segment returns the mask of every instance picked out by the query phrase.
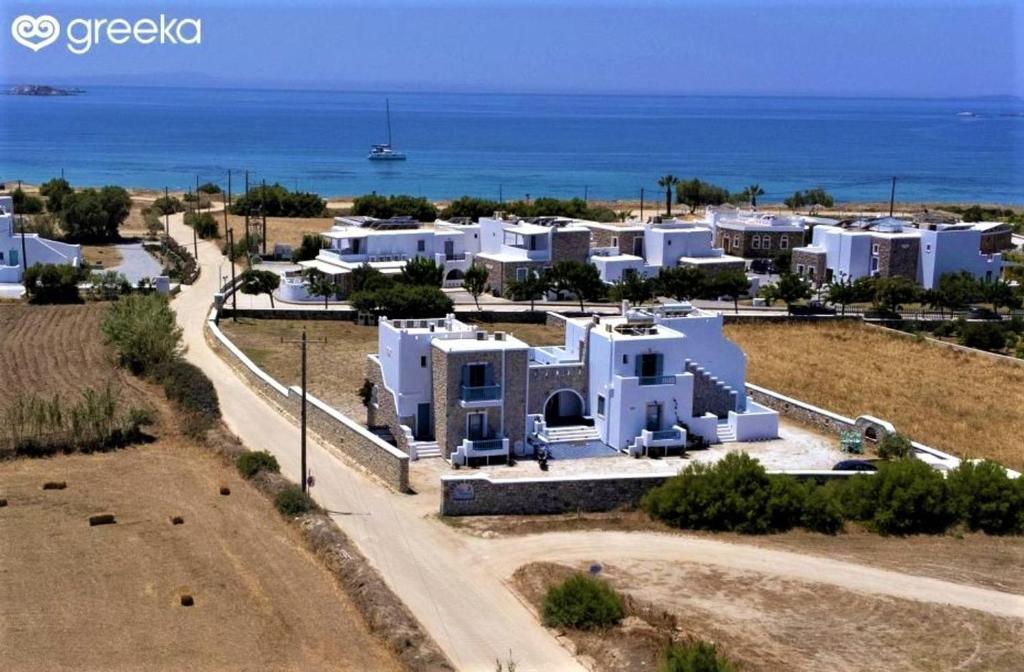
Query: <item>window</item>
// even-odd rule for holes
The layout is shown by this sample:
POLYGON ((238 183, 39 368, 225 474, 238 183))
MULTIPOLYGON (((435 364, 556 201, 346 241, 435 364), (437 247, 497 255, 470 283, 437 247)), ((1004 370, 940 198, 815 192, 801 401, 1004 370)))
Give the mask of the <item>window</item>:
POLYGON ((763 238, 763 249, 768 250, 772 249, 771 236, 766 234, 763 238))
POLYGON ((671 246, 672 244, 672 240, 670 239, 668 240, 667 241, 667 246, 671 246))
POLYGON ((615 247, 617 248, 619 244, 618 237, 613 236, 611 239, 611 247, 615 247))
POLYGON ((524 267, 516 267, 516 279, 518 282, 522 282, 526 280, 528 276, 528 268, 524 267))
POLYGON ((623 354, 622 357, 622 364, 627 364, 628 362, 628 356, 627 354, 623 354))
POLYGON ((733 238, 733 247, 736 249, 740 249, 741 245, 740 240, 740 236, 738 235, 734 235, 733 238))
POLYGON ((471 413, 467 415, 467 438, 472 441, 485 439, 487 431, 486 413, 471 413))
POLYGON ((925 246, 925 251, 926 253, 930 253, 932 249, 932 245, 929 243, 928 242, 925 246))
POLYGON ((420 359, 420 364, 421 368, 426 368, 427 364, 427 357, 425 356, 421 356, 420 359))
POLYGON ((378 407, 378 389, 377 385, 372 385, 370 393, 370 402, 373 407, 376 408, 378 407))
POLYGON ((878 273, 879 265, 879 261, 877 257, 873 257, 871 260, 870 269, 872 274, 878 273))
POLYGON ((421 239, 417 241, 417 252, 421 252, 425 251, 425 240, 421 239))
POLYGON ((804 275, 805 271, 805 265, 803 264, 797 264, 797 273, 800 275, 804 275))
POLYGON ((755 235, 752 239, 752 249, 756 250, 760 249, 760 236, 755 235))
POLYGON ((780 239, 780 248, 783 249, 788 249, 789 245, 789 238, 786 236, 782 236, 780 239))
POLYGON ((878 243, 873 243, 872 246, 872 255, 878 255, 880 250, 880 247, 878 243))
POLYGON ((597 400, 597 413, 600 417, 605 415, 605 397, 602 395, 598 395, 597 400))

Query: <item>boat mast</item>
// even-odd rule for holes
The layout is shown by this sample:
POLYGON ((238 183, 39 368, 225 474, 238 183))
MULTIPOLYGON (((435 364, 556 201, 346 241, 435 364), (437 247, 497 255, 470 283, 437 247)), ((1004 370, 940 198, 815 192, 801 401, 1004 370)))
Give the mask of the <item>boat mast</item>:
POLYGON ((387 130, 388 146, 390 147, 392 143, 391 127, 390 116, 389 101, 386 97, 386 108, 387 130))

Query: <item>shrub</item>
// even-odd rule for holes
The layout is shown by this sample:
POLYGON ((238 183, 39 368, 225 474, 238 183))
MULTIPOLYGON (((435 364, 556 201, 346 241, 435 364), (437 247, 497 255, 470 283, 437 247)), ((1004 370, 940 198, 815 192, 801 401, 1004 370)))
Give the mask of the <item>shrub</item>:
POLYGON ((1006 347, 1006 337, 1002 328, 999 324, 988 322, 968 322, 961 327, 959 340, 960 344, 969 347, 989 351, 998 351, 1006 347))
POLYGON ((74 192, 68 181, 62 178, 54 178, 40 185, 39 190, 40 195, 46 198, 46 207, 49 212, 54 213, 60 212, 63 208, 63 201, 65 197, 74 192))
POLYGON ((109 300, 116 299, 118 296, 130 294, 132 290, 132 285, 123 274, 111 270, 101 273, 97 272, 92 274, 89 279, 91 284, 91 295, 95 298, 109 300))
POLYGON ((156 294, 132 295, 112 304, 101 326, 106 341, 115 347, 121 364, 137 374, 143 373, 154 367, 174 362, 181 353, 181 330, 176 324, 174 314, 165 298, 156 294))
POLYGON ((185 207, 181 200, 174 196, 164 197, 162 196, 155 199, 151 207, 161 215, 169 214, 173 214, 184 211, 185 207))
POLYGON ((913 456, 914 450, 910 440, 906 437, 898 433, 887 433, 879 443, 876 451, 879 457, 886 459, 905 459, 913 456))
POLYGON ((243 453, 237 458, 236 465, 239 472, 243 477, 250 479, 257 475, 261 471, 265 471, 273 473, 280 473, 280 467, 278 462, 274 456, 268 452, 264 451, 248 451, 243 453))
POLYGON ((37 214, 43 212, 44 208, 44 202, 42 198, 25 193, 19 186, 11 193, 13 202, 14 212, 21 214, 37 214))
POLYGON ((164 261, 164 273, 173 280, 185 284, 191 284, 200 273, 195 259, 191 252, 172 238, 164 235, 161 239, 161 256, 164 261))
POLYGON ((727 658, 719 653, 715 645, 701 640, 693 640, 682 643, 669 645, 664 651, 657 672, 733 672, 737 669, 727 658))
POLYGON ((561 627, 587 630, 607 627, 617 624, 626 615, 621 597, 606 583, 599 579, 578 573, 560 584, 549 589, 544 597, 542 608, 544 624, 551 627, 561 627))
POLYGON ((317 194, 297 191, 293 192, 278 183, 271 185, 263 185, 250 187, 248 193, 236 199, 231 206, 231 213, 239 215, 257 212, 273 217, 319 217, 323 215, 326 207, 325 202, 317 194))
POLYGON ((357 310, 370 312, 396 319, 416 319, 434 317, 451 312, 453 301, 437 287, 394 284, 380 289, 355 292, 349 297, 349 301, 357 310))
POLYGON ((1003 467, 988 460, 979 463, 963 461, 959 467, 949 473, 947 481, 954 510, 958 518, 972 530, 981 530, 989 534, 1019 533, 1024 531, 1024 488, 1022 484, 1010 478, 1003 467))
POLYGON ((221 193, 221 188, 216 183, 208 182, 203 184, 198 187, 197 192, 201 193, 210 194, 217 194, 221 193))
POLYGON ((318 234, 303 234, 300 246, 293 251, 292 256, 292 261, 295 262, 311 260, 317 257, 323 246, 322 240, 318 234))
POLYGON ((386 219, 398 216, 407 216, 422 222, 431 222, 437 218, 437 209, 427 198, 404 195, 383 196, 374 193, 357 197, 353 201, 352 214, 386 219))
POLYGON ((882 464, 876 474, 855 476, 837 486, 845 517, 860 521, 881 534, 901 535, 919 533, 942 533, 956 520, 944 475, 918 460, 899 460, 894 462, 882 464))
POLYGON ((194 436, 200 434, 210 427, 220 416, 219 399, 212 383, 202 370, 177 356, 152 370, 154 378, 161 384, 167 398, 178 405, 187 414, 183 423, 187 433, 194 436))
POLYGON ((83 269, 64 264, 36 264, 28 267, 23 276, 23 280, 30 302, 38 304, 57 304, 76 303, 80 302, 78 283, 85 279, 83 269))
POLYGON ((304 493, 298 485, 293 484, 289 484, 275 496, 275 505, 279 512, 287 516, 297 516, 312 510, 315 510, 316 506, 308 494, 304 493))
POLYGON ((185 224, 195 229, 198 236, 203 239, 215 238, 219 238, 219 227, 216 218, 208 211, 203 213, 190 213, 185 216, 185 224))

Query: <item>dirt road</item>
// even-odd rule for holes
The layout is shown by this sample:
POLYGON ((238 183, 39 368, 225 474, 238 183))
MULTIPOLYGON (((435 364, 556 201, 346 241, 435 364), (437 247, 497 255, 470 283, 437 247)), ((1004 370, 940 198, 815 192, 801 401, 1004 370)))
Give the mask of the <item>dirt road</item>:
MULTIPOLYGON (((820 558, 682 536, 647 533, 558 533, 503 540, 468 537, 428 517, 438 509, 435 497, 395 494, 364 476, 315 442, 310 443, 309 464, 318 481, 312 493, 351 537, 460 670, 493 670, 496 657, 507 658, 510 651, 520 670, 578 670, 583 668, 537 621, 534 615, 508 590, 504 582, 518 565, 529 561, 595 559, 610 562, 640 557, 713 563, 835 585, 866 592, 970 607, 997 614, 1024 618, 1024 597, 820 558)), ((189 349, 187 357, 207 372, 217 388, 226 422, 249 448, 274 452, 287 476, 298 481, 298 429, 241 380, 208 346, 202 334, 223 259, 213 243, 203 242, 199 247, 202 273, 196 285, 184 289, 174 304, 189 349)), ((172 234, 181 241, 192 241, 180 215, 172 217, 172 234)))

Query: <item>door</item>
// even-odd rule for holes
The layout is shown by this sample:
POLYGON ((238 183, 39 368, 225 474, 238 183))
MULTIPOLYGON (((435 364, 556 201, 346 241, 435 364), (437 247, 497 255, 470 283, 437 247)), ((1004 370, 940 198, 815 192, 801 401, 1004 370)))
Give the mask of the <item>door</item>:
POLYGON ((20 266, 19 259, 19 254, 17 250, 11 248, 9 255, 9 266, 20 266))
POLYGON ((485 421, 486 415, 482 413, 474 413, 467 416, 467 438, 472 441, 486 439, 485 421))
POLYGON ((444 253, 446 259, 454 259, 454 242, 450 240, 446 240, 444 243, 444 253))
POLYGON ((640 236, 636 236, 633 241, 633 256, 643 257, 643 245, 644 239, 640 236))
POLYGON ((430 421, 431 403, 421 403, 417 405, 416 426, 416 440, 430 440, 433 436, 433 428, 430 421))
POLYGON ((662 404, 658 403, 648 403, 646 407, 646 414, 645 429, 649 431, 657 431, 661 429, 662 404))

